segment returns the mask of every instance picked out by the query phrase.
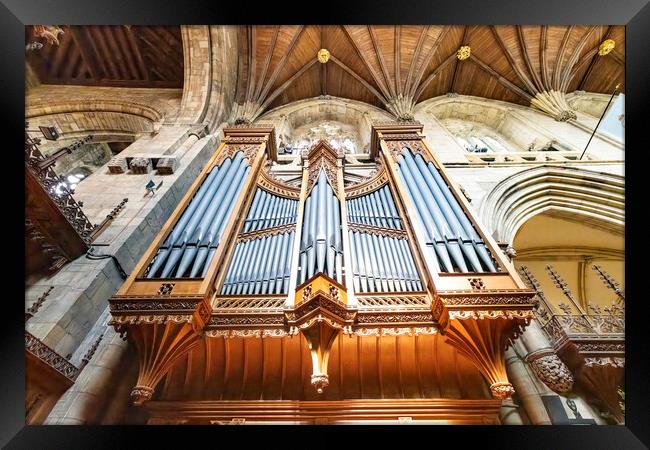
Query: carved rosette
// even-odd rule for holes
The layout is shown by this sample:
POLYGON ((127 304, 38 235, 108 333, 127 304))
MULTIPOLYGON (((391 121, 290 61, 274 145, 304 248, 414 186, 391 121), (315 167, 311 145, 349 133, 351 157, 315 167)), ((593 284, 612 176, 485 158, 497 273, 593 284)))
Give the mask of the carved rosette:
POLYGON ((527 359, 537 377, 547 385, 552 390, 559 394, 570 392, 573 388, 574 379, 570 371, 557 355, 553 353, 548 353, 537 356, 533 354, 527 359))

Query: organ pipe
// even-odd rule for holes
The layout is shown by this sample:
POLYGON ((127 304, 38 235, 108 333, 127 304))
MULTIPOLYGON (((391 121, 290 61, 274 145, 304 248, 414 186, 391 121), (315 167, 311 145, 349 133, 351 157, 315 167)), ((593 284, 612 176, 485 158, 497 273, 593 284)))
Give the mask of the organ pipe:
POLYGON ((283 225, 296 224, 297 200, 278 196, 258 187, 255 192, 252 202, 242 228, 242 234, 257 232, 262 234, 251 239, 242 240, 236 245, 221 291, 221 295, 274 295, 287 293, 292 257, 289 253, 295 236, 295 229, 279 233, 263 234, 264 231, 283 225))
POLYGON ((355 291, 360 293, 377 292, 390 292, 421 291, 422 287, 412 254, 405 239, 406 235, 402 237, 390 235, 395 234, 395 230, 403 230, 400 218, 388 185, 384 186, 368 194, 347 200, 348 222, 352 225, 352 229, 348 232, 352 255, 352 263, 353 283, 355 291), (369 225, 385 231, 377 230, 377 233, 365 230, 361 231, 354 228, 354 224, 369 225))
POLYGON ((408 148, 397 159, 397 172, 415 206, 415 215, 422 225, 426 234, 427 246, 433 250, 438 267, 438 272, 494 272, 498 271, 485 244, 476 231, 432 162, 425 162, 421 155, 414 155, 408 148))
POLYGON ((298 280, 300 284, 318 273, 323 273, 342 284, 342 249, 340 211, 339 201, 329 183, 325 172, 321 169, 316 183, 313 187, 305 203, 305 213, 302 231, 302 239, 300 249, 300 268, 298 280))
POLYGON ((215 166, 208 175, 162 246, 160 246, 147 271, 146 278, 196 278, 204 276, 219 244, 221 238, 250 168, 241 150, 231 158, 227 158, 220 166, 215 166))

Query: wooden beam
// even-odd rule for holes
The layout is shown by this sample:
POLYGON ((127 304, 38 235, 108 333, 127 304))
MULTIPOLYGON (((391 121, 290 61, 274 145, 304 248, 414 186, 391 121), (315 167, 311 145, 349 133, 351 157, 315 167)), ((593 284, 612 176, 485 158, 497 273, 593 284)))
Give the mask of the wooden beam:
POLYGON ((69 85, 86 86, 109 87, 140 88, 165 88, 178 89, 182 88, 182 80, 123 80, 107 78, 99 79, 75 78, 66 79, 62 78, 48 80, 47 85, 69 85))
MULTIPOLYGON (((327 63, 321 64, 320 77, 320 85, 321 95, 326 95, 327 87, 327 63)), ((323 25, 320 25, 320 48, 328 48, 324 41, 323 25)))
POLYGON ((390 97, 390 93, 388 89, 382 81, 377 73, 371 67, 364 56, 354 40, 347 30, 347 26, 342 26, 344 33, 352 45, 358 57, 362 62, 366 68, 377 85, 379 89, 386 98, 390 97))
POLYGON ((410 92, 408 94, 413 96, 419 86, 423 76, 428 66, 428 62, 432 59, 434 54, 438 49, 442 42, 444 38, 449 32, 451 29, 450 25, 446 27, 437 37, 436 41, 427 54, 424 61, 426 61, 419 67, 421 67, 418 71, 410 92))
POLYGON ((259 109, 260 113, 264 111, 267 106, 279 95, 283 92, 298 78, 308 69, 312 67, 318 60, 315 58, 311 59, 305 64, 295 73, 287 80, 270 94, 266 99, 259 109))
MULTIPOLYGON (((295 33, 289 45, 284 54, 276 66, 270 77, 268 82, 264 87, 262 92, 255 102, 261 103, 268 93, 273 86, 280 72, 285 66, 286 61, 306 27, 303 25, 301 25, 297 33, 295 33)), ((316 60, 314 57, 314 61, 316 60)))
POLYGON ((548 62, 546 56, 546 51, 548 44, 548 26, 541 26, 540 33, 540 63, 542 79, 543 84, 547 90, 551 89, 551 85, 549 76, 548 71, 548 62))
POLYGON ((246 98, 247 101, 252 101, 252 98, 256 82, 256 62, 257 58, 256 51, 257 44, 256 39, 256 26, 249 25, 247 28, 247 40, 249 44, 250 51, 248 54, 248 71, 249 73, 247 89, 246 98))
POLYGON ((52 46, 51 51, 51 57, 52 61, 51 68, 49 71, 49 75, 56 77, 60 77, 61 67, 67 60, 70 52, 74 46, 73 40, 69 37, 64 34, 60 41, 60 46, 52 46))
POLYGON ((560 74, 561 68, 563 64, 564 54, 565 53, 569 38, 575 26, 570 25, 565 32, 560 49, 556 62, 553 73, 552 84, 554 90, 559 90, 561 82, 560 78, 560 74))
POLYGON ((522 51, 524 61, 534 84, 539 91, 543 91, 546 90, 540 78, 538 73, 534 69, 528 51, 523 33, 523 29, 521 25, 516 25, 517 33, 520 47, 522 51))
MULTIPOLYGON (((456 79, 457 77, 457 71, 460 60, 456 57, 456 62, 454 66, 454 70, 452 78, 451 85, 448 91, 450 92, 454 92, 456 79)), ((461 46, 465 45, 468 41, 467 36, 468 32, 468 28, 467 24, 464 28, 463 35, 461 41, 461 46)))
POLYGON ((103 28, 104 34, 112 51, 110 55, 107 55, 107 57, 112 58, 116 61, 116 65, 120 74, 120 78, 127 80, 131 78, 126 66, 126 62, 113 33, 113 26, 105 26, 103 28))
POLYGON ((134 57, 137 63, 138 70, 140 74, 140 79, 147 80, 149 79, 149 75, 144 62, 141 52, 140 46, 139 46, 133 29, 130 27, 124 30, 131 50, 134 57))
POLYGON ((420 85, 413 98, 413 102, 417 102, 420 97, 426 88, 434 78, 454 60, 458 61, 456 57, 456 52, 454 51, 451 55, 446 58, 420 85))
POLYGON ((394 88, 393 83, 391 83, 390 76, 386 67, 383 56, 381 50, 378 45, 375 34, 371 25, 367 25, 367 29, 370 35, 372 45, 378 59, 381 71, 392 98, 393 97, 397 97, 397 94, 394 88))
POLYGON ((131 50, 128 42, 125 35, 124 27, 115 27, 112 31, 115 36, 119 46, 125 58, 126 64, 129 69, 132 79, 139 79, 140 77, 137 67, 135 63, 133 52, 131 50))
POLYGON ((478 65, 482 69, 489 74, 497 79, 498 82, 508 89, 522 98, 529 102, 532 100, 533 96, 528 93, 517 86, 508 80, 482 61, 473 55, 470 55, 469 59, 478 65))
POLYGON ((374 95, 383 103, 381 104, 387 104, 387 99, 376 89, 354 71, 333 55, 330 55, 330 60, 337 64, 344 70, 352 76, 374 95))
POLYGON ((253 99, 257 100, 259 97, 261 89, 264 83, 269 66, 274 52, 278 37, 281 26, 276 26, 273 35, 271 42, 267 50, 265 59, 261 74, 260 81, 257 86, 257 88, 253 95, 253 99))
POLYGON ((100 27, 99 26, 95 27, 90 27, 89 30, 97 43, 100 50, 99 57, 102 61, 106 61, 108 63, 109 73, 106 74, 107 78, 120 79, 120 76, 116 66, 111 56, 111 52, 107 45, 105 41, 100 27))
POLYGON ((489 26, 502 51, 513 69, 518 77, 523 83, 531 94, 537 94, 538 92, 531 80, 526 77, 523 73, 514 59, 514 58, 502 40, 495 26, 489 26))
POLYGON ((423 27, 418 39, 416 46, 414 50, 413 56, 410 62, 405 85, 404 92, 411 92, 412 77, 414 73, 414 68, 418 61, 422 46, 428 31, 432 27, 429 25, 424 27, 423 27))
POLYGON ((395 91, 400 94, 403 93, 401 82, 401 51, 400 47, 401 33, 401 25, 396 25, 395 28, 394 56, 395 86, 395 91))
POLYGON ((67 61, 65 66, 63 69, 62 78, 69 78, 76 74, 75 69, 79 69, 79 63, 81 60, 81 54, 79 48, 75 45, 71 46, 69 54, 66 59, 67 61))
POLYGON ((597 26, 592 26, 584 35, 580 42, 576 47, 573 52, 561 76, 560 91, 564 92, 568 86, 571 79, 572 70, 576 63, 582 50, 586 44, 590 36, 597 28, 597 26))
POLYGON ((79 50, 92 78, 102 78, 101 69, 99 65, 94 51, 87 41, 84 34, 80 33, 80 29, 76 26, 68 27, 68 31, 79 50))
MULTIPOLYGON (((584 56, 576 65, 571 75, 572 80, 579 69, 584 63, 588 56, 591 61, 578 86, 578 90, 582 90, 587 78, 591 73, 596 62, 598 58, 598 51, 600 43, 584 56)), ((603 40, 609 38, 614 27, 610 25, 607 31, 603 40)))

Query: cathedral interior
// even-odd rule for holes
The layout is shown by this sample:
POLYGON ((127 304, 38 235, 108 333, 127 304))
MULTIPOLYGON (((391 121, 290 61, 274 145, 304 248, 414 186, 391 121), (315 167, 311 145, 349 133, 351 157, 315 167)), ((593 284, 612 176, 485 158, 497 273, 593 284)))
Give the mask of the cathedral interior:
POLYGON ((26 424, 403 424, 588 425, 625 424, 624 270, 624 96, 625 30, 623 26, 365 26, 93 26, 26 26, 25 193, 25 304, 26 424))

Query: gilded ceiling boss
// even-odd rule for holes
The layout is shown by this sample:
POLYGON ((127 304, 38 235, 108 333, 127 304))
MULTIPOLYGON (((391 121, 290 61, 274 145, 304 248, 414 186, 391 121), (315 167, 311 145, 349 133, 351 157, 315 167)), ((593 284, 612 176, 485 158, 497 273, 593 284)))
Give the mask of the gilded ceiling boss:
POLYGON ((620 26, 83 26, 39 25, 28 28, 26 47, 26 315, 27 423, 34 424, 598 424, 624 424, 624 144, 624 28, 620 26))

